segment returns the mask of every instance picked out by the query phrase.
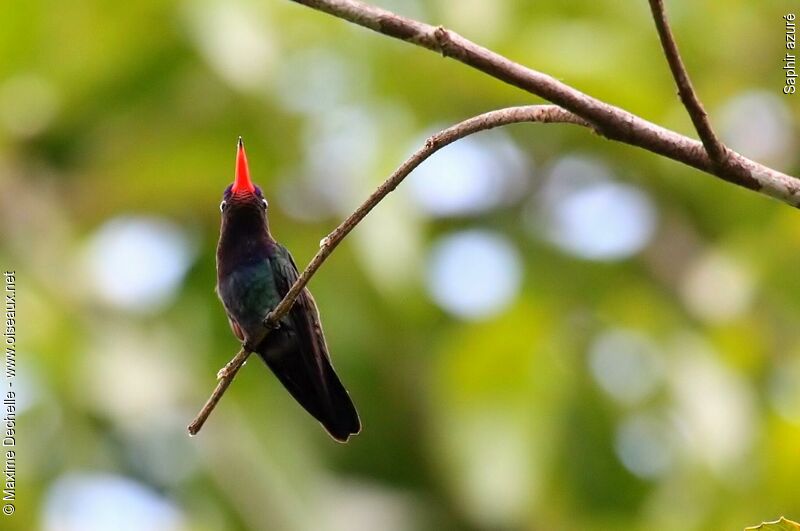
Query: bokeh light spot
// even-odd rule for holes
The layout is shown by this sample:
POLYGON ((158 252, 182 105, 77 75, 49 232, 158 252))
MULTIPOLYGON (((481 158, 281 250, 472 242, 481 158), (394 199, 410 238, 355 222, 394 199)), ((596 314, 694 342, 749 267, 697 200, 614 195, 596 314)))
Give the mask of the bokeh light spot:
POLYGON ((758 430, 755 425, 757 418, 752 390, 744 379, 719 362, 712 349, 702 338, 692 335, 683 335, 678 338, 673 346, 675 353, 675 365, 670 375, 676 404, 675 421, 681 429, 689 453, 704 462, 720 473, 744 456, 758 430))
POLYGON ((590 347, 589 362, 592 374, 600 386, 610 395, 623 404, 632 405, 643 401, 653 393, 663 378, 664 366, 660 353, 655 345, 644 335, 629 330, 610 330, 599 336, 590 347))
POLYGON ((646 479, 653 479, 663 476, 670 468, 674 460, 673 448, 670 443, 670 430, 664 423, 648 415, 637 415, 626 419, 618 426, 615 439, 615 450, 624 467, 637 476, 646 479))
POLYGON ((44 531, 181 531, 185 529, 182 512, 173 503, 146 486, 125 477, 106 474, 70 473, 57 479, 50 488, 43 506, 44 531))
POLYGON ((544 188, 532 207, 537 210, 527 217, 535 231, 563 250, 578 257, 591 260, 608 261, 627 258, 637 253, 647 245, 653 236, 656 225, 656 212, 651 200, 643 191, 631 185, 613 182, 608 169, 600 162, 587 157, 570 157, 560 160, 550 171, 544 188))
POLYGON ((85 260, 89 279, 98 297, 106 303, 121 309, 139 312, 147 312, 159 309, 172 299, 193 259, 194 249, 184 231, 173 223, 162 219, 143 217, 118 217, 106 222, 91 236, 85 250, 85 260))
POLYGON ((750 306, 754 293, 754 280, 745 267, 733 258, 719 252, 709 252, 701 256, 691 264, 681 283, 681 294, 688 310, 696 316, 711 322, 723 322, 728 321, 746 312, 750 306))
POLYGON ((787 166, 793 162, 796 155, 795 140, 791 110, 781 98, 769 92, 763 91, 751 91, 737 96, 728 102, 720 115, 721 133, 722 137, 731 148, 749 157, 764 163, 779 167, 787 166))
POLYGON ((502 236, 487 231, 471 230, 447 236, 436 243, 431 253, 427 282, 428 291, 436 302, 445 310, 462 318, 479 319, 498 313, 510 303, 519 291, 522 273, 519 254, 510 242, 502 236))
POLYGON ((348 213, 363 200, 362 182, 367 178, 368 169, 374 166, 377 153, 377 146, 380 136, 380 127, 375 110, 364 106, 340 106, 312 122, 304 134, 305 156, 304 178, 309 179, 312 188, 328 206, 330 212, 348 213))
POLYGON ((277 66, 282 70, 276 81, 276 95, 287 109, 304 113, 317 118, 325 112, 352 101, 361 92, 365 92, 369 84, 369 73, 356 63, 329 49, 321 48, 304 48, 290 55, 277 66))
POLYGON ((222 2, 218 0, 207 0, 203 2, 191 3, 191 9, 186 10, 190 32, 197 46, 215 72, 224 80, 236 88, 250 90, 262 90, 271 80, 271 74, 276 54, 275 43, 268 29, 267 23, 250 4, 237 2, 222 2))
POLYGON ((459 216, 480 213, 510 202, 521 196, 526 186, 526 175, 531 164, 507 136, 499 133, 494 133, 463 139, 434 154, 408 177, 412 199, 425 213, 437 217, 459 216))

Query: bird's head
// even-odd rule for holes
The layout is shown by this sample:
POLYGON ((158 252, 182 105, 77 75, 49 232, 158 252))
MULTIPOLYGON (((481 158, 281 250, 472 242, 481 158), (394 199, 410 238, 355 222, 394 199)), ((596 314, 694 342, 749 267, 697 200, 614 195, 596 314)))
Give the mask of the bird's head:
POLYGON ((235 217, 251 218, 256 217, 266 220, 266 212, 269 204, 264 197, 260 188, 254 184, 251 179, 245 151, 242 139, 239 136, 237 151, 234 182, 225 189, 220 207, 223 220, 235 217))

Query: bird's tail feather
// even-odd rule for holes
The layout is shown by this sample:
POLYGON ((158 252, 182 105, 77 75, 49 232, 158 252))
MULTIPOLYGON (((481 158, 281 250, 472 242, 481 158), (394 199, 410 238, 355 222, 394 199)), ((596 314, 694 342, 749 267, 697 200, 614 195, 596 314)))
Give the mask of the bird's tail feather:
POLYGON ((340 442, 347 442, 350 436, 360 432, 361 426, 355 406, 327 357, 321 356, 315 359, 309 359, 304 356, 291 354, 277 357, 261 355, 262 358, 292 396, 313 416, 317 419, 334 439, 340 442))

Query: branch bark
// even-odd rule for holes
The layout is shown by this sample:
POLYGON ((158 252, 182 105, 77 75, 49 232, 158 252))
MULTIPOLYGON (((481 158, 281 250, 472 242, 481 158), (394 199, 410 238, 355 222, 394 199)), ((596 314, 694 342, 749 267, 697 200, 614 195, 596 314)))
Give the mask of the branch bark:
POLYGON ((728 157, 728 150, 716 135, 712 127, 707 114, 694 89, 678 49, 667 18, 663 0, 649 0, 656 28, 668 63, 674 79, 678 88, 678 93, 709 156, 713 162, 720 166, 726 166, 728 157))
MULTIPOLYGON (((476 44, 441 26, 436 27, 354 0, 291 0, 384 34, 435 51, 556 104, 516 107, 492 111, 461 122, 432 136, 408 159, 360 206, 321 242, 320 249, 283 299, 264 320, 263 334, 255 342, 257 346, 266 339, 276 323, 290 310, 296 299, 319 268, 338 245, 382 199, 397 187, 409 173, 436 151, 461 138, 488 129, 519 122, 569 123, 583 126, 608 139, 630 144, 688 165, 732 183, 780 200, 796 208, 800 208, 800 180, 751 160, 725 147, 715 135, 705 112, 690 82, 667 22, 662 0, 649 0, 658 32, 681 98, 703 143, 654 124, 624 110, 591 97, 547 75, 521 65, 476 44)), ((251 353, 251 347, 244 346, 218 374, 218 383, 211 396, 188 428, 192 436, 199 431, 251 353)))
POLYGON ((371 210, 391 192, 417 167, 435 152, 460 139, 478 132, 516 123, 526 122, 575 124, 595 130, 593 125, 572 113, 554 105, 534 105, 508 108, 492 111, 470 118, 441 131, 428 138, 425 143, 404 162, 349 216, 332 232, 322 240, 319 250, 278 305, 265 317, 262 335, 255 340, 253 347, 243 346, 233 359, 219 371, 217 386, 194 420, 188 426, 189 435, 194 435, 198 433, 242 366, 247 360, 253 348, 265 341, 276 323, 289 311, 299 295, 319 268, 339 244, 367 215, 371 210))
POLYGON ((354 0, 291 0, 298 3, 329 14, 391 37, 405 41, 454 59, 507 83, 552 102, 593 124, 596 130, 604 137, 639 147, 696 168, 726 181, 780 200, 796 208, 800 208, 800 180, 751 160, 731 150, 727 151, 727 163, 723 165, 715 164, 701 143, 657 125, 624 110, 596 99, 550 76, 514 62, 505 57, 478 45, 441 26, 436 27, 354 0))

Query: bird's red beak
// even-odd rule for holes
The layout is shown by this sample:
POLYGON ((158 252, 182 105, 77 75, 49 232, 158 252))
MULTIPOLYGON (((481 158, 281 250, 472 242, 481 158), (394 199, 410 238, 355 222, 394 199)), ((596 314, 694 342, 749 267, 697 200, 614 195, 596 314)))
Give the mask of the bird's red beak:
POLYGON ((235 180, 231 190, 233 194, 252 193, 256 190, 250 178, 248 165, 242 139, 240 136, 238 142, 235 176, 235 180))

